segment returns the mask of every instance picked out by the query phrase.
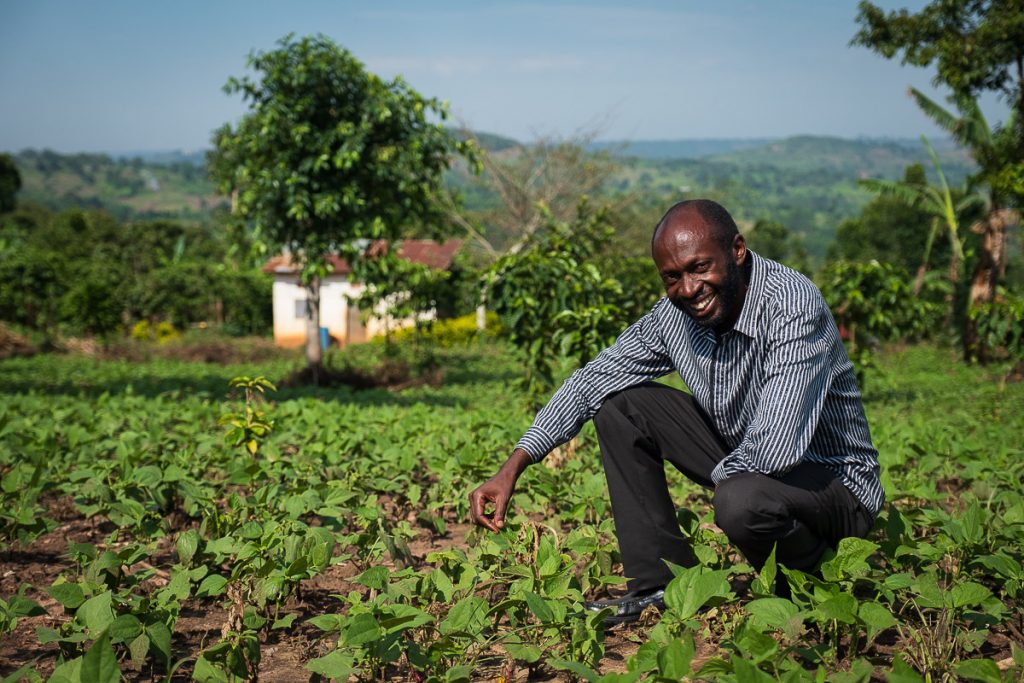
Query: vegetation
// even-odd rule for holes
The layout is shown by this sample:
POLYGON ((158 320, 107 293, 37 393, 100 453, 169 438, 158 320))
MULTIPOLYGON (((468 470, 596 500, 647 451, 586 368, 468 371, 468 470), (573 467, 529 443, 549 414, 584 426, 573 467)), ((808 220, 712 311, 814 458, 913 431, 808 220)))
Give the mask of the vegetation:
POLYGON ((0 364, 3 563, 0 656, 2 673, 85 680, 160 679, 169 673, 198 680, 336 678, 442 681, 521 676, 617 680, 699 678, 724 680, 907 677, 1013 680, 1024 671, 1020 649, 1024 504, 1019 487, 1022 384, 997 382, 1004 365, 989 370, 956 364, 945 350, 922 346, 884 353, 866 395, 868 415, 881 455, 889 503, 868 539, 846 542, 822 565, 823 580, 775 566, 794 588, 792 602, 770 596, 772 566, 756 576, 714 527, 706 493, 679 476, 672 480, 684 530, 694 541, 702 565, 680 573, 668 591, 668 609, 659 621, 606 632, 595 618, 577 618, 581 600, 617 583, 617 553, 595 438, 589 428, 559 469, 529 468, 504 532, 495 536, 466 526, 466 494, 528 425, 527 396, 509 383, 522 369, 505 347, 488 344, 439 351, 446 383, 394 392, 300 387, 271 389, 298 361, 294 358, 231 367, 162 360, 140 364, 48 355, 0 364))
MULTIPOLYGON (((347 259, 357 280, 371 283, 367 243, 391 242, 404 235, 411 226, 440 235, 446 226, 437 196, 442 190, 442 175, 453 153, 470 151, 469 144, 455 140, 443 126, 430 120, 433 114, 444 120, 446 112, 438 100, 424 98, 399 78, 388 83, 371 73, 352 55, 323 36, 295 39, 291 35, 281 40, 277 49, 251 55, 247 64, 259 77, 230 78, 224 90, 242 95, 251 109, 236 126, 226 125, 216 133, 210 169, 223 192, 233 194, 235 214, 247 223, 255 236, 275 249, 285 249, 300 266, 300 279, 307 291, 307 359, 315 380, 320 363, 319 320, 319 281, 329 270, 328 255, 337 251, 347 259)), ((388 250, 377 250, 374 260, 394 259, 388 250)))
POLYGON ((252 107, 239 124, 218 131, 209 169, 236 209, 228 216, 182 198, 212 196, 211 185, 195 165, 25 151, 0 167, 0 350, 13 357, 32 353, 25 332, 47 347, 73 349, 70 337, 96 338, 104 350, 0 359, 0 674, 12 681, 336 679, 442 681, 497 679, 800 681, 1009 681, 1024 678, 1024 497, 1021 493, 1024 384, 1024 297, 1019 236, 1011 230, 1020 201, 1020 121, 992 130, 967 98, 997 88, 1020 103, 1020 86, 1006 66, 1020 65, 1016 4, 955 0, 892 15, 862 2, 860 44, 923 66, 939 60, 939 81, 954 90, 958 115, 917 99, 966 149, 929 151, 931 177, 904 144, 799 137, 753 147, 721 146, 711 159, 625 158, 588 150, 584 141, 523 146, 494 136, 477 138, 489 151, 478 159, 468 134, 443 129, 444 107, 399 81, 383 82, 326 37, 291 38, 249 60, 256 76, 228 82, 252 107), (587 361, 661 295, 646 253, 653 224, 669 204, 694 195, 716 198, 734 211, 754 250, 815 275, 859 372, 888 502, 867 539, 847 539, 810 575, 770 562, 754 573, 714 525, 708 492, 682 479, 671 481, 681 523, 700 565, 676 570, 661 618, 607 631, 599 615, 581 616, 583 599, 605 595, 623 580, 596 441, 589 427, 545 466, 531 467, 501 534, 468 527, 466 494, 512 446, 560 375, 587 361), (492 315, 484 335, 466 315, 329 354, 327 367, 341 383, 321 387, 316 296, 329 251, 340 251, 380 298, 408 314, 435 307, 466 314, 484 294, 492 315), (292 357, 261 339, 234 340, 227 332, 264 332, 269 324, 269 281, 257 269, 271 248, 290 251, 309 289, 311 383, 292 357), (453 281, 394 259, 389 240, 446 235, 452 220, 474 244, 453 281), (992 365, 958 362, 950 350, 960 329, 973 357, 992 365), (972 270, 985 276, 988 293, 975 299, 960 276, 972 270), (792 600, 773 595, 776 577, 789 583, 792 600), (176 197, 157 207, 152 192, 176 197))

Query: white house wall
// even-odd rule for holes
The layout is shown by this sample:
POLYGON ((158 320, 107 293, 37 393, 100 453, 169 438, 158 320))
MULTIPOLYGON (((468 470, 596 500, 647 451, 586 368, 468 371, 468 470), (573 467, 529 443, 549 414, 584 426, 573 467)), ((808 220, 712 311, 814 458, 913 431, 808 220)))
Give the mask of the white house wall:
MULTIPOLYGON (((298 347, 304 345, 306 340, 306 320, 304 314, 305 288, 301 286, 297 275, 276 273, 272 291, 273 303, 274 337, 276 345, 287 347, 298 347)), ((343 345, 351 341, 361 341, 363 334, 358 330, 351 330, 357 339, 350 339, 348 296, 357 296, 363 291, 363 285, 353 284, 343 277, 329 276, 321 282, 320 301, 320 325, 327 328, 333 343, 343 345)))

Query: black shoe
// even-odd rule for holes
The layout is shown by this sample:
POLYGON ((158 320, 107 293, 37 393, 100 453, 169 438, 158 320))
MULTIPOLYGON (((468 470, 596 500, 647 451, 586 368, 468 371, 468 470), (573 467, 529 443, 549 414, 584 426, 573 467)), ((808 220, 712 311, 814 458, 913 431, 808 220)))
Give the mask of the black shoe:
POLYGON ((615 611, 606 617, 606 622, 614 624, 636 621, 647 608, 653 605, 660 611, 664 609, 664 588, 635 592, 631 592, 617 599, 584 602, 584 609, 589 612, 597 612, 606 608, 610 608, 615 611))

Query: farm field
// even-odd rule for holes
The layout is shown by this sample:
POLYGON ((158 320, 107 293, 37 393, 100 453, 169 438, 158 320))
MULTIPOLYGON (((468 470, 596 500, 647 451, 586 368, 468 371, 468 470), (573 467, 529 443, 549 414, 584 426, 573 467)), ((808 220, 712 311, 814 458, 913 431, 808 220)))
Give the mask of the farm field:
POLYGON ((888 350, 866 382, 865 406, 882 463, 888 502, 868 540, 847 540, 815 577, 771 565, 757 577, 712 524, 708 493, 670 472, 683 530, 692 537, 701 565, 681 571, 666 593, 667 611, 635 625, 603 629, 599 617, 579 618, 580 601, 621 591, 609 505, 592 429, 523 475, 506 531, 494 536, 467 525, 467 493, 493 473, 533 418, 515 384, 521 370, 505 346, 489 343, 440 352, 444 382, 397 391, 291 387, 261 392, 257 375, 276 383, 298 367, 298 358, 229 366, 161 360, 137 364, 55 354, 0 361, 0 674, 3 681, 322 680, 447 681, 606 680, 859 681, 1020 680, 1024 675, 1024 385, 1003 367, 964 366, 950 350, 922 345, 888 350), (773 573, 785 573, 793 589, 793 601, 773 597, 773 573))

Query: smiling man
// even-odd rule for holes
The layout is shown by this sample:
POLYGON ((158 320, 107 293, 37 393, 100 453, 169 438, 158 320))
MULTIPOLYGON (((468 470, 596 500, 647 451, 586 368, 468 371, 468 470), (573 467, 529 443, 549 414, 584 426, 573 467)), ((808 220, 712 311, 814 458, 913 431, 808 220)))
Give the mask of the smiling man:
POLYGON ((541 411, 499 472, 470 494, 471 514, 475 522, 496 532, 500 528, 521 471, 570 438, 592 417, 595 421, 629 593, 620 599, 588 603, 588 609, 614 608, 610 621, 632 621, 649 605, 663 606, 663 588, 673 578, 665 560, 687 567, 697 563, 688 540, 681 534, 665 479, 665 460, 696 482, 712 490, 715 522, 755 567, 760 568, 777 543, 777 560, 791 568, 810 570, 842 537, 866 535, 884 500, 878 464, 853 371, 830 312, 817 288, 803 275, 748 250, 731 217, 717 202, 693 199, 675 204, 657 225, 652 240, 652 256, 667 293, 649 313, 625 330, 615 343, 567 379, 541 411), (675 369, 693 394, 651 382, 675 369))

